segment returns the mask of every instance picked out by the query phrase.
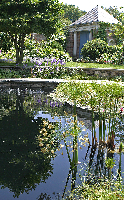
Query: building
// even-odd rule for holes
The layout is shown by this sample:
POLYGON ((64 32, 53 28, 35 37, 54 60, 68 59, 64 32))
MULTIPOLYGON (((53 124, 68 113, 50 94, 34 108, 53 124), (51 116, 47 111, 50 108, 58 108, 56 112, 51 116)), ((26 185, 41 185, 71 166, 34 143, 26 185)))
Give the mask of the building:
MULTIPOLYGON (((95 30, 98 30, 99 26, 99 22, 104 22, 108 24, 118 23, 118 20, 116 19, 106 11, 97 5, 97 6, 74 22, 69 26, 69 33, 67 41, 68 41, 67 46, 67 51, 73 59, 79 58, 81 57, 80 53, 83 46, 86 42, 91 40, 94 38, 94 34, 95 30)), ((109 37, 110 29, 109 27, 107 30, 106 28, 108 43, 111 44, 114 42, 112 38, 113 37, 109 37)))

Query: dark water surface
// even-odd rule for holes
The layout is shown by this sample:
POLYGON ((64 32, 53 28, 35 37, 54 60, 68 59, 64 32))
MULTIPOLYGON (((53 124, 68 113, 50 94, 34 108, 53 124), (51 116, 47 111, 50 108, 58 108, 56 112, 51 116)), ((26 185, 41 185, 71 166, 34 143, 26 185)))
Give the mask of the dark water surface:
MULTIPOLYGON (((104 175, 108 176, 108 172, 105 166, 105 157, 113 157, 115 160, 115 165, 113 169, 113 173, 116 178, 119 165, 119 155, 116 151, 108 152, 106 148, 99 148, 92 140, 92 118, 90 112, 86 111, 77 110, 77 116, 78 122, 83 121, 85 125, 82 126, 77 138, 78 148, 75 153, 73 150, 73 137, 70 135, 64 139, 61 135, 65 127, 69 130, 67 123, 73 112, 73 108, 67 104, 63 104, 60 102, 54 101, 48 97, 49 91, 45 91, 37 89, 17 88, 13 89, 8 88, 4 89, 0 89, 0 183, 1 187, 0 194, 0 200, 23 199, 23 200, 59 199, 65 196, 65 193, 75 187, 82 180, 91 178, 94 174, 98 178, 104 175), (62 125, 58 135, 51 135, 49 140, 50 144, 50 149, 48 153, 43 153, 37 137, 40 131, 43 127, 42 123, 44 119, 48 119, 54 125, 61 121, 62 125), (68 113, 65 117, 64 111, 68 113), (55 116, 57 112, 60 116, 55 116)), ((114 140, 115 146, 117 149, 121 140, 123 142, 124 131, 124 118, 118 119, 115 141, 114 140)), ((124 155, 122 151, 121 164, 121 171, 124 172, 124 155)), ((98 122, 96 119, 96 137, 99 138, 98 122)), ((49 145, 47 140, 44 144, 49 145)))

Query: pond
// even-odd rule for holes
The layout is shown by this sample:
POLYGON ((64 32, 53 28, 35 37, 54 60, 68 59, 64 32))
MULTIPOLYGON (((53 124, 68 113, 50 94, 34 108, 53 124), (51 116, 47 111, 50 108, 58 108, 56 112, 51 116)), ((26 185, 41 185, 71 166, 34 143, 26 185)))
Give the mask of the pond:
POLYGON ((0 91, 0 161, 0 183, 1 187, 0 194, 0 200, 7 200, 18 199, 29 200, 54 199, 61 199, 65 197, 67 192, 75 187, 83 181, 91 182, 96 181, 101 177, 105 176, 109 176, 109 171, 105 164, 105 159, 109 157, 115 159, 115 164, 112 170, 112 173, 116 179, 119 169, 123 179, 124 165, 124 154, 122 150, 120 161, 119 146, 120 142, 124 143, 124 115, 118 114, 114 120, 115 122, 106 120, 100 121, 98 112, 93 114, 91 110, 78 108, 76 110, 77 115, 75 117, 73 106, 62 102, 53 100, 49 95, 50 91, 36 88, 32 89, 28 88, 18 87, 16 88, 1 88, 0 91), (108 137, 108 130, 112 127, 114 123, 114 136, 108 137), (103 140, 101 140, 100 129, 104 131, 103 140))

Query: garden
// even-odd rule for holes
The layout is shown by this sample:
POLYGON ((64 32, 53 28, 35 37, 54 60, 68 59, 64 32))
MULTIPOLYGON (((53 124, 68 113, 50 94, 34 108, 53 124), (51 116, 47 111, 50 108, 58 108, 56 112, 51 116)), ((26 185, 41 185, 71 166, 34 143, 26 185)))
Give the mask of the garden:
MULTIPOLYGON (((84 69, 112 69, 120 71, 124 69, 123 27, 119 30, 113 25, 113 30, 115 34, 116 45, 110 46, 99 33, 97 38, 86 43, 81 50, 82 57, 74 62, 66 51, 66 38, 67 30, 63 29, 57 14, 61 7, 60 5, 52 1, 48 13, 41 15, 34 9, 39 9, 41 5, 34 1, 29 12, 29 16, 24 14, 25 21, 20 22, 20 17, 14 18, 13 13, 9 13, 12 17, 6 19, 0 26, 4 30, 0 34, 0 81, 6 81, 6 86, 0 84, 0 123, 1 141, 0 150, 1 154, 0 181, 1 188, 0 193, 0 199, 39 199, 76 199, 104 199, 108 200, 113 199, 124 199, 124 74, 123 72, 116 76, 103 76, 87 74, 84 69), (37 41, 32 38, 30 32, 38 29, 37 25, 40 19, 47 17, 51 17, 48 23, 49 29, 43 29, 44 34, 48 32, 47 40, 37 41), (24 80, 37 80, 37 79, 45 82, 46 87, 38 85, 36 86, 26 86, 24 80), (18 25, 24 26, 25 34, 17 27, 12 26, 7 34, 4 25, 9 26, 9 22, 14 24, 14 20, 18 20, 18 25), (50 89, 48 80, 56 81, 57 85, 50 89), (13 80, 21 80, 21 84, 16 83, 12 85, 7 84, 13 80), (51 9, 52 5, 56 15, 50 15, 51 9), (36 26, 30 26, 33 22, 29 20, 35 20, 36 26), (30 11, 35 17, 30 19, 30 11), (56 20, 56 25, 53 27, 53 20, 56 20), (52 33, 52 37, 48 36, 52 33)), ((118 13, 115 8, 118 17, 123 20, 123 15, 118 13)), ((1 3, 0 9, 9 5, 1 3)), ((5 16, 1 9, 0 19, 5 16)), ((45 22, 41 20, 42 26, 46 23, 46 18, 45 22)), ((13 6, 17 5, 13 3, 13 6)))

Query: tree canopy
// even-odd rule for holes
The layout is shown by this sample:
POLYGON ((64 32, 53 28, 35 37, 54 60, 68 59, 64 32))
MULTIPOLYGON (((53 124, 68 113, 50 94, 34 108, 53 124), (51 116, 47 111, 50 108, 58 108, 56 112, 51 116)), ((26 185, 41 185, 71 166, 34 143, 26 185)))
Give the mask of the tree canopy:
POLYGON ((76 21, 78 19, 83 15, 87 13, 86 12, 81 10, 77 7, 74 6, 76 5, 68 5, 66 4, 62 6, 62 7, 64 11, 64 18, 70 20, 72 22, 76 21))
POLYGON ((58 3, 58 0, 1 0, 0 3, 0 32, 3 32, 9 34, 14 44, 16 51, 16 63, 21 63, 23 60, 23 55, 24 41, 26 34, 29 34, 34 32, 41 33, 47 36, 51 35, 51 34, 55 33, 58 28, 58 16, 61 11, 61 4, 58 3))

